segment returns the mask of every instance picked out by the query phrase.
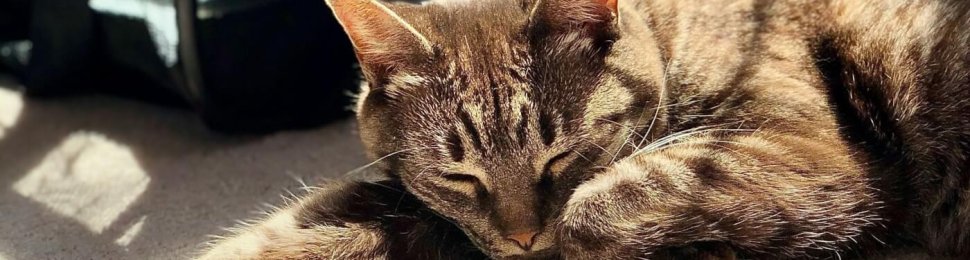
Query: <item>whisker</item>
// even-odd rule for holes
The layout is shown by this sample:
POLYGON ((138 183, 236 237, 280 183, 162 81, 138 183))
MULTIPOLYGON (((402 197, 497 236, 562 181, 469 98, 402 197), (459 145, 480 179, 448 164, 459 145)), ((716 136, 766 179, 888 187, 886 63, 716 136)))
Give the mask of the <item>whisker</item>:
POLYGON ((591 141, 587 140, 583 140, 583 141, 588 143, 599 149, 605 153, 607 154, 611 154, 607 149, 591 141))
POLYGON ((634 152, 633 155, 638 154, 655 151, 665 146, 680 140, 686 138, 702 134, 707 134, 717 132, 753 132, 753 130, 747 129, 735 129, 713 128, 725 125, 726 124, 696 127, 671 134, 658 139, 634 152))
MULTIPOLYGON (((629 126, 622 124, 618 122, 607 119, 596 119, 599 120, 604 121, 609 123, 614 124, 627 130, 629 134, 635 135, 642 140, 646 137, 636 132, 636 126, 629 126)), ((637 145, 630 139, 632 138, 627 138, 624 142, 622 146, 620 146, 618 153, 614 153, 614 157, 619 155, 619 151, 622 151, 623 147, 629 146, 635 150, 638 149, 637 145)))
POLYGON ((630 133, 634 134, 641 138, 645 138, 645 136, 641 134, 636 132, 635 129, 636 125, 631 127, 615 121, 603 118, 598 118, 600 119, 595 119, 597 120, 607 122, 618 126, 624 128, 629 131, 630 131, 630 133))
POLYGON ((421 178, 421 176, 431 171, 428 171, 435 166, 433 166, 432 164, 432 166, 428 166, 422 169, 421 170, 417 175, 415 175, 414 179, 417 180, 421 178))
MULTIPOLYGON (((656 121, 659 116, 660 109, 660 105, 662 105, 665 98, 666 88, 666 84, 661 84, 663 85, 660 93, 660 97, 658 100, 658 106, 654 109, 655 111, 654 116, 644 135, 649 135, 653 129, 655 125, 656 121)), ((635 147, 635 149, 637 149, 643 145, 646 140, 646 138, 642 138, 640 143, 638 143, 635 147)))
MULTIPOLYGON (((627 135, 625 139, 619 146, 616 151, 613 155, 610 161, 610 164, 614 163, 619 155, 628 142, 630 144, 630 140, 636 131, 632 130, 629 130, 627 135)), ((639 118, 636 124, 637 125, 639 125, 639 121, 640 119, 639 118)))
POLYGON ((664 138, 658 139, 658 142, 652 143, 641 150, 636 152, 638 154, 644 152, 651 152, 659 149, 665 146, 685 138, 691 137, 702 134, 706 134, 714 132, 719 132, 723 131, 725 132, 742 131, 744 130, 728 129, 708 129, 706 130, 702 130, 690 132, 686 132, 681 134, 670 135, 670 136, 664 138))
POLYGON ((581 158, 590 163, 593 163, 593 161, 588 158, 581 153, 577 151, 573 150, 572 152, 574 152, 580 158, 581 158))
POLYGON ((667 108, 680 106, 684 106, 693 104, 698 103, 703 101, 703 99, 695 99, 692 97, 693 98, 689 98, 689 100, 676 103, 666 104, 668 105, 658 106, 661 108, 667 108))
MULTIPOLYGON (((614 163, 622 150, 625 146, 625 145, 634 134, 638 134, 635 128, 628 131, 627 137, 617 149, 610 161, 610 165, 614 163)), ((644 118, 644 114, 650 110, 644 109, 638 117, 636 122, 634 123, 634 127, 639 127, 639 126, 644 118)), ((662 98, 658 103, 657 108, 655 108, 655 114, 654 120, 656 119, 657 113, 659 110, 659 106, 662 105, 662 98)), ((633 147, 634 150, 638 149, 638 144, 633 147)), ((640 137, 650 133, 648 132, 640 137)), ((653 121, 650 126, 652 128, 653 121)), ((644 137, 641 142, 646 139, 644 137)), ((664 92, 663 88, 661 91, 664 92)))
POLYGON ((350 171, 343 175, 346 176, 352 175, 360 172, 386 159, 401 153, 419 150, 435 149, 431 147, 420 147, 418 148, 404 149, 389 154, 377 159, 372 162, 360 167, 350 171))
MULTIPOLYGON (((659 112, 663 103, 665 99, 668 86, 668 81, 670 64, 671 60, 668 60, 664 68, 663 74, 661 78, 662 82, 661 83, 660 97, 658 98, 658 102, 657 106, 654 110, 654 116, 647 130, 643 135, 646 136, 650 134, 659 116, 659 112)), ((638 143, 634 149, 639 149, 646 141, 646 137, 638 143)))

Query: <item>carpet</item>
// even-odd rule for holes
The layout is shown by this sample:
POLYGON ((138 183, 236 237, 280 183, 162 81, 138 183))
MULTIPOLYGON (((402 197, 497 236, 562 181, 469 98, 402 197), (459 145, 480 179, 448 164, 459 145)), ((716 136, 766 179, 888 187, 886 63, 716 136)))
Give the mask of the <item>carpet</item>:
POLYGON ((298 190, 301 180, 309 183, 339 176, 366 163, 351 120, 339 122, 312 130, 283 132, 262 136, 224 136, 207 130, 191 111, 160 107, 115 97, 88 96, 25 101, 16 82, 0 74, 0 259, 186 259, 196 254, 209 235, 226 233, 220 229, 234 225, 236 220, 257 217, 264 204, 281 204, 281 194, 298 190))

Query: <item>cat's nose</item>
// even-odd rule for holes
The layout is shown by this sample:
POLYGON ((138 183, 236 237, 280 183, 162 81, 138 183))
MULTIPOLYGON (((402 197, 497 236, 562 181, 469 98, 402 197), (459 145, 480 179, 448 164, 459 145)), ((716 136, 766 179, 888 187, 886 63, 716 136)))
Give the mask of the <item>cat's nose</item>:
POLYGON ((529 231, 513 234, 506 236, 506 238, 515 242, 518 246, 527 251, 530 250, 534 242, 534 240, 538 232, 534 231, 529 231))

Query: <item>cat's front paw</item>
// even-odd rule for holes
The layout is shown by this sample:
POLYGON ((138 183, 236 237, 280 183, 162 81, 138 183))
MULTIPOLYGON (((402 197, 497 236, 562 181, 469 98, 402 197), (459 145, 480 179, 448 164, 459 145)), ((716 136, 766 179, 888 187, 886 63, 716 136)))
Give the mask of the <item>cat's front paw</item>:
POLYGON ((709 238, 702 227, 707 224, 703 219, 691 216, 690 211, 692 203, 689 186, 677 182, 675 173, 663 172, 662 168, 649 168, 635 162, 620 162, 577 188, 564 209, 559 228, 560 245, 564 258, 571 259, 733 259, 735 253, 722 243, 702 242, 709 238))
POLYGON ((560 245, 565 259, 619 259, 634 258, 642 253, 638 248, 636 237, 642 223, 641 217, 647 214, 640 214, 642 209, 646 209, 647 205, 638 202, 639 198, 650 195, 646 189, 636 187, 639 183, 636 172, 624 171, 616 167, 612 167, 595 178, 579 186, 565 206, 559 227, 560 245))

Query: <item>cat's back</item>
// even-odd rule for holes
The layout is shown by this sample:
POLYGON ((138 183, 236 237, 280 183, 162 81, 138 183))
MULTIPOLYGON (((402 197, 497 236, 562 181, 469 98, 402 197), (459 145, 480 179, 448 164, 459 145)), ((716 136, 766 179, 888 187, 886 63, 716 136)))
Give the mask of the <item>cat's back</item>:
POLYGON ((865 161, 892 210, 890 218, 936 253, 965 255, 970 248, 970 185, 970 41, 970 0, 836 0, 814 1, 792 0, 681 1, 671 0, 631 0, 629 4, 645 16, 637 18, 650 25, 670 68, 668 78, 680 83, 679 90, 688 98, 731 86, 738 73, 758 66, 818 83, 817 90, 825 96, 846 140, 857 145, 860 160, 865 161), (791 67, 771 65, 779 61, 800 65, 791 67))
POLYGON ((838 0, 832 2, 820 22, 820 40, 833 50, 844 66, 843 74, 855 78, 846 78, 842 83, 850 88, 867 87, 881 93, 887 110, 894 114, 894 121, 936 125, 934 128, 961 125, 966 126, 967 118, 938 118, 938 123, 925 119, 961 115, 970 115, 970 111, 956 108, 967 108, 970 96, 970 11, 970 2, 950 0, 891 1, 861 0, 838 0))
POLYGON ((900 221, 930 249, 938 253, 965 254, 970 250, 970 165, 970 37, 970 2, 954 0, 885 1, 881 0, 837 0, 830 2, 819 25, 819 63, 830 85, 830 94, 844 125, 848 139, 863 143, 872 163, 883 183, 890 200, 902 211, 893 213, 904 217, 900 221))

